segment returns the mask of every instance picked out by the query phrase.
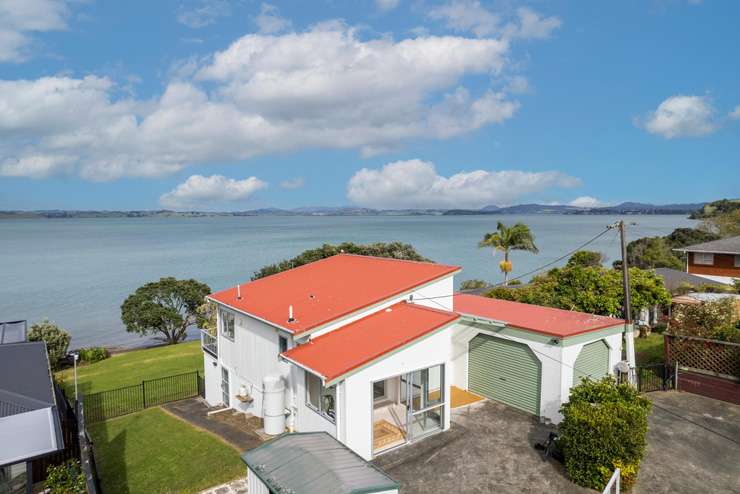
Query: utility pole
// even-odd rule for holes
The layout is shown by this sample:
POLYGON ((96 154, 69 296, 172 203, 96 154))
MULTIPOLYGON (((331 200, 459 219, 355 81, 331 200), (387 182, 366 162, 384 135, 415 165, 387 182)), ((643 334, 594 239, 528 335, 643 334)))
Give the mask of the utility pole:
POLYGON ((609 228, 619 228, 621 248, 624 300, 623 305, 624 311, 623 315, 625 322, 626 356, 630 369, 630 381, 634 382, 634 370, 636 366, 634 344, 634 326, 632 320, 629 275, 629 267, 627 261, 626 236, 624 220, 621 220, 609 226, 609 228))

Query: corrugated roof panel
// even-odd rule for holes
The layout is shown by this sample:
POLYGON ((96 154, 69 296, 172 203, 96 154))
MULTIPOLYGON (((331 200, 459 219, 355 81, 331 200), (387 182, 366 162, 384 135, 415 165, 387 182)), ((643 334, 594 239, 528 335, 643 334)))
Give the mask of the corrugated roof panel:
POLYGON ((303 494, 348 494, 357 492, 370 493, 398 489, 398 483, 360 457, 330 435, 324 432, 285 434, 255 449, 242 454, 242 458, 249 467, 269 487, 275 491, 296 492, 303 494))

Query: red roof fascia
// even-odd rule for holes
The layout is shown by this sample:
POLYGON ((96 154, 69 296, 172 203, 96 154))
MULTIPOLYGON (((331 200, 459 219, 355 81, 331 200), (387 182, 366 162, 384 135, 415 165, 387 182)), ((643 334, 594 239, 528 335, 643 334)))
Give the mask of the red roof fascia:
POLYGON ((307 343, 293 348, 281 355, 288 360, 325 378, 327 382, 334 380, 354 370, 441 328, 459 319, 459 315, 454 313, 405 302, 401 302, 313 339, 307 343))
POLYGON ((625 320, 610 317, 535 305, 503 300, 468 294, 457 293, 453 298, 453 305, 455 312, 463 315, 499 321, 505 323, 510 326, 551 336, 562 337, 567 337, 624 324, 625 320))

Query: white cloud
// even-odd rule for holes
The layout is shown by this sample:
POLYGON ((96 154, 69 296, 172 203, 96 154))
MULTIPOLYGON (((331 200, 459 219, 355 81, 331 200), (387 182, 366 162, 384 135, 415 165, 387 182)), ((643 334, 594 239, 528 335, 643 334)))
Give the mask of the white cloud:
POLYGON ((527 78, 522 76, 513 76, 508 82, 506 86, 506 90, 514 94, 524 94, 529 92, 530 88, 529 83, 527 78))
POLYGON ((280 187, 285 189, 292 190, 300 188, 304 186, 305 182, 304 178, 300 177, 295 178, 286 180, 280 182, 280 187))
POLYGON ((398 7, 400 0, 375 0, 375 3, 378 9, 382 11, 389 11, 394 9, 398 7))
POLYGON ((729 118, 736 120, 740 119, 740 105, 739 105, 735 107, 734 110, 729 113, 729 118))
POLYGON ((604 206, 605 204, 596 198, 589 196, 580 196, 573 200, 568 203, 568 205, 576 207, 587 208, 594 208, 604 206))
POLYGON ((228 16, 231 12, 231 8, 228 0, 200 0, 197 6, 188 8, 182 5, 176 17, 178 22, 188 27, 195 29, 201 28, 213 24, 221 17, 228 16))
POLYGON ((554 30, 560 27, 562 23, 560 19, 556 17, 545 17, 529 8, 522 7, 517 10, 518 19, 518 23, 511 23, 508 27, 510 37, 525 39, 545 39, 549 38, 554 30))
POLYGON ((450 2, 434 7, 429 11, 428 16, 432 19, 443 21, 447 27, 458 32, 471 32, 479 37, 499 35, 506 39, 544 39, 549 38, 554 30, 560 27, 562 23, 558 17, 546 17, 529 8, 523 7, 517 9, 515 18, 504 23, 504 14, 494 13, 482 6, 479 0, 451 0, 450 2))
POLYGON ((580 185, 580 180, 557 171, 535 172, 527 172, 511 170, 499 171, 476 170, 471 172, 460 172, 449 177, 439 176, 433 163, 416 159, 389 163, 379 169, 361 169, 348 182, 347 196, 350 201, 361 206, 377 208, 478 208, 491 204, 509 204, 518 199, 543 190, 555 187, 574 187, 580 185))
POLYGON ((494 78, 507 67, 508 41, 447 36, 432 36, 396 41, 387 37, 361 40, 350 27, 335 23, 317 26, 305 32, 276 35, 249 34, 207 59, 189 59, 159 97, 140 101, 125 93, 112 79, 101 77, 46 77, 34 80, 0 80, 0 175, 42 177, 59 174, 76 174, 90 180, 111 180, 127 176, 149 177, 170 174, 192 164, 237 162, 258 155, 312 148, 357 149, 366 155, 395 149, 410 139, 428 138, 441 139, 467 133, 491 123, 500 123, 514 116, 519 104, 502 92, 485 91, 476 95, 460 84, 465 76, 476 75, 494 78))
POLYGON ((453 0, 448 3, 440 5, 431 9, 427 15, 432 19, 444 21, 447 27, 459 32, 471 32, 480 37, 491 35, 497 32, 500 26, 501 20, 499 16, 492 13, 482 6, 478 0, 453 0))
POLYGON ((34 42, 31 34, 52 31, 63 30, 67 28, 67 19, 70 13, 66 0, 0 0, 0 62, 19 62, 29 58, 29 48, 34 42))
POLYGON ((273 34, 285 31, 291 28, 292 24, 291 21, 280 16, 278 8, 273 5, 261 3, 260 14, 256 17, 255 21, 258 27, 260 33, 267 34, 273 34))
POLYGON ((199 175, 192 175, 184 182, 178 185, 171 191, 164 194, 160 197, 160 203, 165 207, 175 209, 185 209, 195 207, 206 207, 210 205, 239 202, 247 200, 256 192, 267 187, 267 183, 253 176, 242 180, 238 180, 220 175, 203 176, 199 175))
POLYGON ((650 133, 659 135, 667 139, 686 137, 700 137, 714 132, 718 127, 715 117, 715 111, 707 97, 678 95, 670 97, 661 103, 655 111, 648 114, 643 122, 637 120, 637 125, 643 127, 650 133))

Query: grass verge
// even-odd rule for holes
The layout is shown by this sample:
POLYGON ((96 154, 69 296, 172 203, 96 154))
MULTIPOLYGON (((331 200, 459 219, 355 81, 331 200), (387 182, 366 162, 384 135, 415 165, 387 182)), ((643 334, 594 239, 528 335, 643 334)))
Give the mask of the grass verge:
POLYGON ((653 333, 645 338, 635 338, 635 356, 637 364, 643 364, 660 363, 664 361, 664 339, 663 334, 653 333))
POLYGON ((211 434, 195 428, 156 407, 144 411, 91 425, 88 429, 94 441, 95 455, 103 491, 109 494, 164 493, 193 493, 244 476, 246 469, 236 450, 211 434))
MULTIPOLYGON (((129 385, 139 384, 142 380, 195 371, 203 371, 203 355, 199 341, 190 342, 132 351, 114 355, 108 359, 95 363, 78 367, 78 384, 79 392, 83 394, 93 393, 129 385)), ((68 393, 74 393, 73 369, 66 369, 57 373, 57 377, 62 380, 68 393)))

